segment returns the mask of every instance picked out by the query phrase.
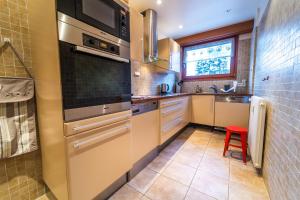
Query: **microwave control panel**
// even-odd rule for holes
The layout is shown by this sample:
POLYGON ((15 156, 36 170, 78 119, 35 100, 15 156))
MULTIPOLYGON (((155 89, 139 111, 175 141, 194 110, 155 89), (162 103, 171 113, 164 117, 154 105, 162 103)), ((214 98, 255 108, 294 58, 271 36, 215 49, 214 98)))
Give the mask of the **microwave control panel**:
POLYGON ((102 40, 88 35, 87 34, 83 34, 83 45, 86 46, 96 49, 108 52, 113 54, 118 55, 120 54, 119 46, 116 45, 102 40))
POLYGON ((121 10, 120 13, 120 30, 121 38, 125 39, 125 40, 129 38, 129 12, 125 11, 126 10, 121 10))

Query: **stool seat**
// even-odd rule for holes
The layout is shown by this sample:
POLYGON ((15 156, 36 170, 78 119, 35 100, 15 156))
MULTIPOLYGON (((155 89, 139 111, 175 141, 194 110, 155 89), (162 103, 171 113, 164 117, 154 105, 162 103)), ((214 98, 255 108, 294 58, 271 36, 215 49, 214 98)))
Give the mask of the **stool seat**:
POLYGON ((229 146, 234 146, 232 147, 240 148, 242 149, 243 161, 246 165, 247 149, 247 143, 248 129, 246 128, 235 126, 230 126, 226 127, 226 135, 224 147, 223 156, 225 156, 225 154, 228 150, 229 146), (236 138, 231 138, 231 137, 233 133, 240 135, 240 139, 239 141, 241 142, 241 146, 237 145, 230 144, 230 140, 239 140, 236 138))
POLYGON ((225 128, 227 129, 225 130, 231 131, 229 132, 240 133, 247 133, 248 131, 248 129, 246 128, 235 126, 229 126, 225 128))

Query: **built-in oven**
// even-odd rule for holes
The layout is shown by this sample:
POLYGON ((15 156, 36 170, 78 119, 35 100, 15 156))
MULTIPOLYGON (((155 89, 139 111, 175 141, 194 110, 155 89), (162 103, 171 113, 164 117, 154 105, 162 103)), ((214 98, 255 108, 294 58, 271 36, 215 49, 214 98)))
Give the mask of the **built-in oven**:
POLYGON ((130 40, 129 15, 128 6, 118 0, 57 0, 57 7, 58 11, 63 13, 80 21, 84 22, 105 32, 122 39, 128 41, 130 40))
POLYGON ((129 43, 113 36, 104 34, 97 29, 68 16, 58 12, 59 47, 60 53, 61 79, 64 113, 65 121, 72 121, 121 111, 130 110, 131 102, 131 85, 130 54, 129 43))

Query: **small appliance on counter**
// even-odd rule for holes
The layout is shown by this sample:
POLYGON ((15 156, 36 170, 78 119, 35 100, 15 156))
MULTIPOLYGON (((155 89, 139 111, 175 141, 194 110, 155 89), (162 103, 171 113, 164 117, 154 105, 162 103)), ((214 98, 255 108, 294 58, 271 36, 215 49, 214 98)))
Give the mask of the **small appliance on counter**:
POLYGON ((160 87, 161 89, 161 94, 167 94, 169 92, 170 86, 168 84, 164 83, 162 83, 160 87))

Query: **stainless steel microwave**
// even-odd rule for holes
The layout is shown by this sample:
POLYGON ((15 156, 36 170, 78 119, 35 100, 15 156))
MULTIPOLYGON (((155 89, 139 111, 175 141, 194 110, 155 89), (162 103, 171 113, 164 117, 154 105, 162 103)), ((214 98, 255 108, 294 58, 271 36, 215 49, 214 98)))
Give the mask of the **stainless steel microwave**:
POLYGON ((57 0, 57 9, 58 11, 78 20, 83 22, 123 40, 129 42, 130 38, 129 15, 129 11, 127 5, 117 0, 57 0))

